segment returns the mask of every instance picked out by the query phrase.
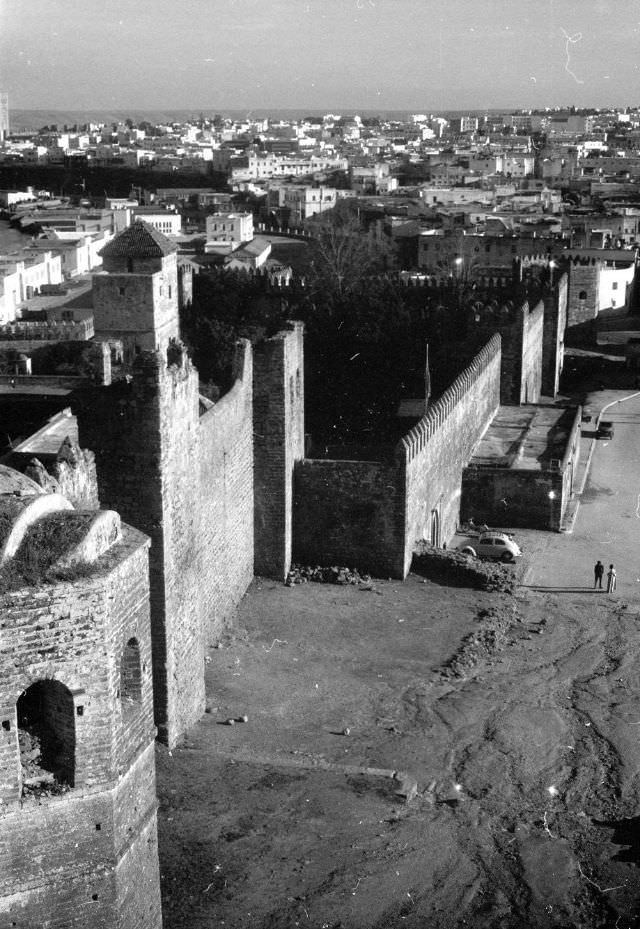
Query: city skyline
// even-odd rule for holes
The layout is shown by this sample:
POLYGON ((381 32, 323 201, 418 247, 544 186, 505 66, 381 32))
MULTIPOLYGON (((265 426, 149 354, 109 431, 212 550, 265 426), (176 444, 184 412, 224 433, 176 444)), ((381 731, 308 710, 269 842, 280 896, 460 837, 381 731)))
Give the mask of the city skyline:
POLYGON ((112 0, 108 5, 97 2, 34 0, 27 6, 12 0, 0 0, 0 87, 9 93, 11 109, 282 109, 287 108, 421 111, 568 106, 631 106, 639 72, 640 4, 637 0, 518 0, 374 0, 185 0, 178 4, 164 0, 112 0))

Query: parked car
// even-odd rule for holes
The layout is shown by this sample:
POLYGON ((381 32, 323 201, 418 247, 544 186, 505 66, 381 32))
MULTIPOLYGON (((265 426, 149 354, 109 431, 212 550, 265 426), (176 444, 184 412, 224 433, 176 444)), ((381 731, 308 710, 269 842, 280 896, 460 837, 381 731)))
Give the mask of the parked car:
POLYGON ((461 548, 462 552, 484 560, 499 561, 506 563, 512 563, 522 555, 522 551, 514 540, 508 534, 491 531, 481 533, 477 540, 473 540, 473 544, 466 544, 461 548))
POLYGON ((613 422, 609 421, 601 421, 598 426, 596 434, 596 438, 603 439, 613 439, 614 435, 614 426, 613 422))

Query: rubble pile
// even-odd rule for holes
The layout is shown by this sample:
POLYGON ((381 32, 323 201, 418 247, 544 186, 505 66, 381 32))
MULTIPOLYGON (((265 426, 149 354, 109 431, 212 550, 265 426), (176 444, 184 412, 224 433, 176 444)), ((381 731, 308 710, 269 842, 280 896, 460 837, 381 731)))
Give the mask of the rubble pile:
POLYGON ((25 796, 46 797, 63 793, 70 789, 68 785, 57 780, 55 773, 42 767, 42 740, 38 725, 34 725, 29 728, 20 728, 18 736, 21 762, 23 794, 25 796))
POLYGON ((288 574, 285 584, 290 587, 309 582, 343 585, 351 585, 368 584, 372 581, 368 574, 360 574, 357 570, 342 566, 325 567, 321 566, 308 566, 293 564, 288 574))
POLYGON ((473 556, 457 551, 452 551, 436 548, 428 543, 422 541, 416 543, 412 563, 412 571, 428 579, 447 583, 453 586, 474 588, 480 590, 513 593, 518 585, 518 572, 515 566, 480 561, 473 556))
POLYGON ((476 631, 464 638, 457 652, 441 671, 442 676, 446 678, 466 678, 478 663, 489 658, 498 651, 502 649, 506 643, 508 629, 518 620, 514 609, 495 609, 482 609, 478 615, 479 626, 476 631))

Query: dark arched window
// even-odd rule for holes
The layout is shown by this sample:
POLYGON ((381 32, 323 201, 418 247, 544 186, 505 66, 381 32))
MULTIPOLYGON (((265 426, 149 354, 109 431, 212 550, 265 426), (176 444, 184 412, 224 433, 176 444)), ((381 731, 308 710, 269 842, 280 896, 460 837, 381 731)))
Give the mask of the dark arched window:
POLYGON ((141 700, 141 672, 140 647, 137 638, 130 638, 122 652, 121 665, 120 698, 124 709, 132 707, 141 700))
POLYGON ((581 290, 578 296, 580 300, 586 301, 587 297, 587 293, 585 290, 581 290))
POLYGON ((42 680, 35 683, 22 693, 17 702, 17 714, 23 793, 57 793, 66 788, 74 786, 76 738, 73 696, 66 686, 55 680, 42 680))

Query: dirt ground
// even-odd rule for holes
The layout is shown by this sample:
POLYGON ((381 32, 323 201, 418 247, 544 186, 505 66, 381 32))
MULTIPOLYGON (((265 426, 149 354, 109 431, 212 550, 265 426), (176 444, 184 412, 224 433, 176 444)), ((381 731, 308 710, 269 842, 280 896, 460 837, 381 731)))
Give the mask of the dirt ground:
POLYGON ((515 596, 444 587, 411 574, 406 582, 378 581, 356 587, 308 584, 292 588, 257 579, 244 600, 237 625, 208 659, 208 712, 177 751, 158 747, 159 833, 165 927, 307 929, 458 929, 544 929, 548 927, 640 927, 640 722, 638 654, 640 618, 635 602, 578 589, 552 593, 520 586, 515 596))

